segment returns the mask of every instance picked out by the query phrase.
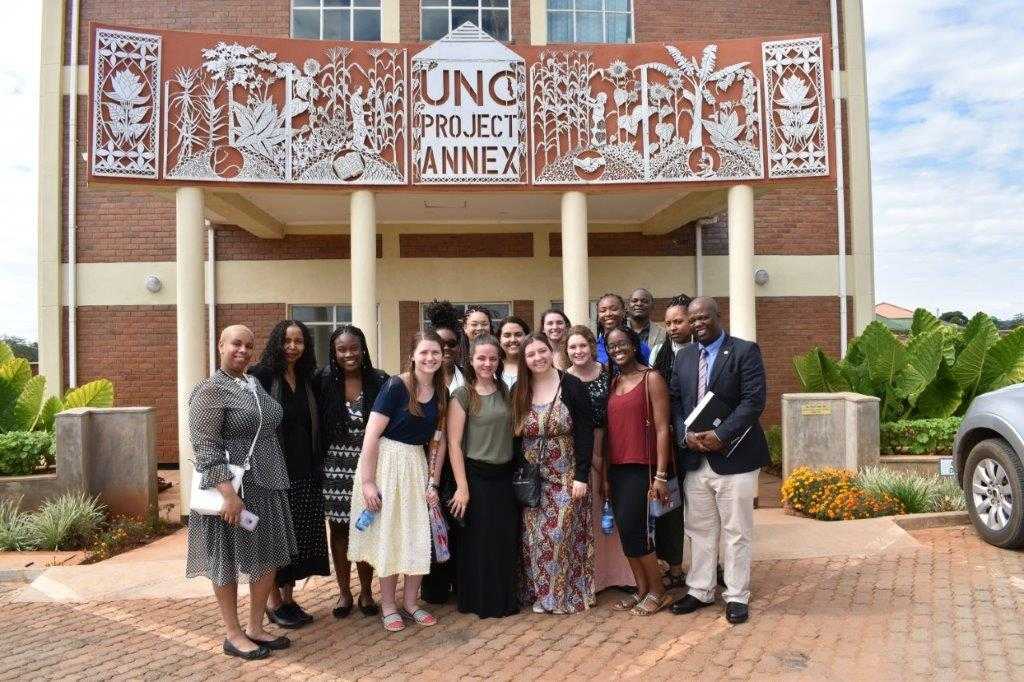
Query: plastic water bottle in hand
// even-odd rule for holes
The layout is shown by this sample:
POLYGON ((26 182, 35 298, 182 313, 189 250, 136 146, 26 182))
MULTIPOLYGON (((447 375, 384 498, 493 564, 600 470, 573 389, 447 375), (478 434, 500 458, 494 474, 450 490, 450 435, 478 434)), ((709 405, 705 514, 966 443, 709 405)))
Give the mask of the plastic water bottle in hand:
POLYGON ((602 532, 606 535, 611 535, 614 530, 614 518, 610 502, 606 500, 603 507, 601 519, 601 524, 602 532))
MULTIPOLYGON (((355 528, 360 532, 364 531, 372 524, 378 513, 367 508, 365 508, 358 518, 355 524, 355 528)), ((382 497, 381 499, 381 505, 382 503, 382 497)))

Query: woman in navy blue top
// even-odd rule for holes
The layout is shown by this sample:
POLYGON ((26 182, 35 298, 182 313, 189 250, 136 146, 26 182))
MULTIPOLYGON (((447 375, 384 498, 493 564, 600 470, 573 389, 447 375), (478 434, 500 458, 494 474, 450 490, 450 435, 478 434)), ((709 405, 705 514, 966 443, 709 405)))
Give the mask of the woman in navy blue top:
POLYGON ((434 331, 416 333, 403 373, 389 380, 376 399, 368 420, 355 480, 361 484, 362 495, 353 494, 350 515, 349 560, 369 562, 380 576, 383 624, 387 631, 404 630, 404 616, 421 625, 435 625, 436 618, 418 606, 417 599, 422 578, 430 569, 431 539, 428 503, 436 503, 435 471, 429 474, 423 448, 434 436, 447 403, 447 392, 442 373, 442 342, 434 331), (365 508, 377 514, 367 529, 359 530, 355 524, 365 508), (403 610, 399 611, 396 602, 397 577, 405 574, 403 610))

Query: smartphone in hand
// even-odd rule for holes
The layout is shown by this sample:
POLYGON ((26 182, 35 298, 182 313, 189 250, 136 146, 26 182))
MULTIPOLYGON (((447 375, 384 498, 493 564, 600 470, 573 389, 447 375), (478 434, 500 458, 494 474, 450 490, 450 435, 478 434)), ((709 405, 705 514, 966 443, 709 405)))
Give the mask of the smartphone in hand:
POLYGON ((248 510, 244 510, 241 512, 239 524, 245 529, 251 532, 254 531, 259 521, 259 517, 248 510))

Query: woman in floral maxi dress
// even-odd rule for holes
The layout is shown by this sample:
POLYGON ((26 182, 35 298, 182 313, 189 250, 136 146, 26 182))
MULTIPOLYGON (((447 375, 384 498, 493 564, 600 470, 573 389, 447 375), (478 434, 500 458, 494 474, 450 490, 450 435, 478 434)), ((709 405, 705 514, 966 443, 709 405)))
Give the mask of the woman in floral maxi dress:
POLYGON ((540 613, 568 614, 584 611, 594 602, 594 546, 591 493, 588 487, 593 441, 593 420, 591 406, 583 385, 577 378, 557 370, 553 364, 553 350, 544 334, 533 334, 523 339, 519 376, 514 395, 514 419, 517 448, 520 457, 539 466, 541 477, 541 501, 537 508, 523 508, 522 570, 521 601, 540 613))

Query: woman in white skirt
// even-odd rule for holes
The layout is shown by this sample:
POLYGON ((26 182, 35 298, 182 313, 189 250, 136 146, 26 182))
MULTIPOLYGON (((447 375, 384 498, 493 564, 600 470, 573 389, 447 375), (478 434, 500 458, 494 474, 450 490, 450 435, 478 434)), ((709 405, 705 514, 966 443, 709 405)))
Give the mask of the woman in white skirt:
POLYGON ((429 472, 424 447, 432 438, 445 411, 448 397, 441 369, 442 341, 432 330, 415 334, 405 372, 390 379, 376 399, 369 417, 355 477, 362 485, 362 496, 353 495, 350 515, 349 558, 353 561, 367 561, 380 575, 383 625, 386 630, 396 632, 405 628, 405 617, 425 626, 436 624, 436 618, 417 605, 418 594, 423 575, 429 573, 431 554, 431 534, 427 502, 436 503, 436 472, 429 472), (365 508, 377 514, 366 530, 360 531, 355 525, 365 508), (398 574, 404 574, 403 608, 399 611, 396 598, 398 574))

